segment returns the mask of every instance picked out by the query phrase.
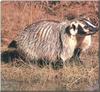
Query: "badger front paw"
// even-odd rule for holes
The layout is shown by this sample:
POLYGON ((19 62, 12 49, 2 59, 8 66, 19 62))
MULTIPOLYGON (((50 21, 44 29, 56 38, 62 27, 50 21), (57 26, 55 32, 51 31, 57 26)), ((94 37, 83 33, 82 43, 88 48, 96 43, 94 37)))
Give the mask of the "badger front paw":
POLYGON ((51 62, 52 67, 55 71, 56 70, 63 68, 63 64, 64 66, 62 59, 58 59, 57 61, 51 62))
POLYGON ((76 57, 72 56, 69 61, 70 65, 74 66, 72 65, 79 65, 77 66, 81 65, 85 65, 83 63, 83 61, 81 61, 79 57, 75 56, 76 57))

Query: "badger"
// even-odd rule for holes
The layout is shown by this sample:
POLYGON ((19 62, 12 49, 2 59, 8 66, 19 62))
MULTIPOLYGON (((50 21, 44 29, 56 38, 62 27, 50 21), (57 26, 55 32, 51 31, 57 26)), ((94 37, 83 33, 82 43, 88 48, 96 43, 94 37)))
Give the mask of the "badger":
MULTIPOLYGON (((18 56, 22 58, 25 61, 34 61, 43 60, 52 62, 56 62, 58 60, 65 62, 67 60, 75 57, 79 58, 81 50, 83 50, 83 51, 89 47, 91 43, 91 35, 95 33, 96 33, 97 30, 95 25, 93 24, 88 20, 84 18, 78 18, 71 20, 72 21, 66 20, 61 22, 57 21, 47 20, 43 20, 32 24, 27 27, 9 44, 8 48, 14 48, 16 51, 18 56)), ((13 52, 12 55, 14 54, 13 52)))

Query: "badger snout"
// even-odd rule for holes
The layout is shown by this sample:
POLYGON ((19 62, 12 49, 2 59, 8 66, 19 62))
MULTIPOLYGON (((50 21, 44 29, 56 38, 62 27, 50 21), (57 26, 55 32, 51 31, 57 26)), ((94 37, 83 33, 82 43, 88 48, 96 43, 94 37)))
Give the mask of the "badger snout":
POLYGON ((85 22, 86 26, 84 28, 89 30, 88 33, 89 34, 91 35, 97 32, 98 30, 96 26, 89 21, 85 20, 85 22))
POLYGON ((98 33, 98 29, 95 25, 95 27, 89 27, 89 34, 91 35, 96 33, 97 31, 98 33))
POLYGON ((90 27, 90 31, 95 32, 97 32, 98 31, 97 27, 90 27))

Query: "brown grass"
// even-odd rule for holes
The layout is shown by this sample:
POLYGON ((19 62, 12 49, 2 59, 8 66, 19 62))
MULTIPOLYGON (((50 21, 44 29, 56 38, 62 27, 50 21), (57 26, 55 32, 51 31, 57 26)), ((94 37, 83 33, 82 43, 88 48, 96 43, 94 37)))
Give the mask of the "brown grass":
MULTIPOLYGON (((2 90, 15 91, 24 91, 43 90, 66 90, 73 91, 98 90, 98 80, 99 76, 98 74, 99 70, 98 55, 98 42, 99 40, 98 33, 93 36, 93 40, 92 45, 86 52, 82 53, 81 58, 84 63, 85 63, 85 67, 81 66, 65 66, 59 70, 55 70, 50 67, 52 66, 46 66, 43 68, 39 68, 38 66, 26 63, 21 60, 16 60, 13 62, 6 63, 2 62, 1 67, 1 81, 2 79, 1 86, 2 90)), ((97 2, 62 2, 54 4, 49 3, 45 2, 3 2, 2 1, 1 6, 2 14, 1 12, 2 26, 2 46, 1 50, 5 50, 5 48, 17 35, 18 34, 28 25, 39 20, 47 19, 52 20, 57 20, 61 21, 65 18, 63 17, 68 15, 73 14, 74 16, 78 16, 82 14, 84 14, 91 17, 93 21, 97 20, 98 19, 97 15, 98 11, 97 5, 98 6, 97 2)))

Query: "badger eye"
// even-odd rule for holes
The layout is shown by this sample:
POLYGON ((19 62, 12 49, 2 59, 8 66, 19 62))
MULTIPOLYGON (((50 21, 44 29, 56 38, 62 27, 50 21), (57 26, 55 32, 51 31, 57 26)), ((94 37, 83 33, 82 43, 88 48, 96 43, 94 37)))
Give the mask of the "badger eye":
POLYGON ((89 28, 87 27, 89 26, 84 26, 85 29, 89 28))
POLYGON ((72 27, 75 31, 76 28, 74 24, 72 24, 72 27))

